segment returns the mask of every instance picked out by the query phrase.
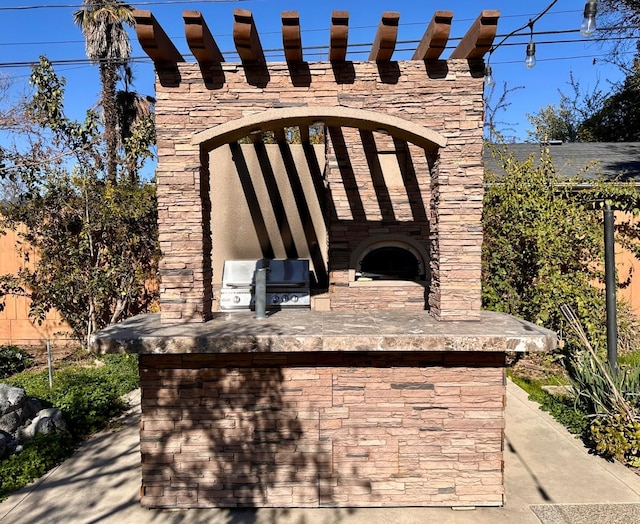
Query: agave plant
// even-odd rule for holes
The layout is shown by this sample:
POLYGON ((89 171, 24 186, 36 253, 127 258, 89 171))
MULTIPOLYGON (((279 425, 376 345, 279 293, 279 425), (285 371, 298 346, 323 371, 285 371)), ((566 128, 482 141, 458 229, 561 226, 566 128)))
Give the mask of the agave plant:
POLYGON ((615 370, 600 361, 573 311, 568 306, 562 305, 561 311, 583 345, 584 351, 572 357, 567 363, 567 370, 572 383, 572 387, 575 403, 592 416, 587 437, 598 453, 609 458, 614 458, 633 466, 640 467, 640 368, 623 368, 615 370))

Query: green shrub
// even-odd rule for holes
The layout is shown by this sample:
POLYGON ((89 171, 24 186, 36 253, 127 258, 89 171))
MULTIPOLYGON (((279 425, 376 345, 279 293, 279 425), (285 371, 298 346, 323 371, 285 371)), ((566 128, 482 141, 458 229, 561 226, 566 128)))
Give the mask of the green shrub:
POLYGON ((620 413, 612 415, 598 415, 592 422, 589 428, 589 440, 598 453, 608 458, 614 458, 622 462, 640 468, 640 420, 629 417, 620 413))
POLYGON ((69 427, 69 432, 41 435, 28 441, 21 452, 13 454, 0 462, 0 502, 9 493, 25 485, 34 479, 39 477, 70 455, 81 440, 89 434, 104 428, 112 417, 120 412, 125 407, 121 399, 124 394, 138 387, 138 361, 136 355, 108 355, 97 358, 94 366, 75 365, 66 367, 55 372, 53 378, 53 388, 49 389, 48 371, 25 371, 14 376, 5 382, 25 389, 27 395, 41 399, 46 404, 61 409, 69 427))
POLYGON ((640 367, 621 367, 614 374, 608 364, 603 364, 593 355, 586 353, 577 355, 568 360, 569 375, 577 394, 576 401, 583 406, 584 410, 591 414, 609 414, 627 411, 625 404, 637 407, 640 390, 640 367))
POLYGON ((589 414, 590 420, 587 437, 587 442, 593 446, 596 452, 608 458, 615 458, 626 464, 640 466, 640 413, 639 409, 640 379, 640 367, 612 369, 609 365, 601 362, 572 310, 564 305, 562 311, 582 343, 584 350, 574 354, 567 361, 567 367, 576 405, 589 414))
POLYGON ((22 451, 11 455, 5 460, 0 461, 0 502, 12 492, 21 488, 33 480, 40 477, 49 470, 60 463, 74 451, 75 445, 74 441, 70 434, 62 433, 52 433, 45 435, 38 435, 26 442, 22 451))
POLYGON ((27 352, 16 346, 0 346, 0 380, 27 369, 33 365, 33 359, 27 352))
POLYGON ((640 350, 636 350, 623 353, 620 354, 618 360, 620 366, 631 368, 640 368, 640 350))
POLYGON ((92 367, 72 366, 56 371, 53 376, 53 388, 49 389, 48 371, 24 372, 7 381, 12 385, 24 388, 28 396, 41 399, 62 410, 73 435, 81 438, 104 427, 107 421, 123 409, 122 396, 138 386, 137 356, 126 355, 105 355, 97 359, 98 365, 92 367))

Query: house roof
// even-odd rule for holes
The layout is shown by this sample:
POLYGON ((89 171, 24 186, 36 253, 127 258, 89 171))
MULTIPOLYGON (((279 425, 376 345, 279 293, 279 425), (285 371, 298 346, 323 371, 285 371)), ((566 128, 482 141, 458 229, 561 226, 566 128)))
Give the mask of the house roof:
MULTIPOLYGON (((634 181, 640 184, 640 142, 590 143, 565 143, 553 141, 547 145, 552 160, 557 172, 563 177, 568 178, 579 176, 587 180, 603 179, 610 180, 634 181)), ((518 143, 504 146, 514 155, 515 160, 523 161, 533 154, 535 159, 540 157, 541 144, 536 143, 518 143)), ((493 156, 491 147, 485 147, 484 154, 484 161, 485 169, 499 175, 505 172, 493 156)))

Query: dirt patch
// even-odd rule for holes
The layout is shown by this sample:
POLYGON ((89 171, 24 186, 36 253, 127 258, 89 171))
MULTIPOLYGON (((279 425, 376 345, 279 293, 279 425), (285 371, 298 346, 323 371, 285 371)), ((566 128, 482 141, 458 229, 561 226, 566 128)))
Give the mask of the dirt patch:
MULTIPOLYGON (((81 345, 74 341, 64 341, 50 344, 51 358, 54 368, 58 367, 62 364, 68 362, 80 362, 90 358, 90 354, 81 345)), ((34 359, 34 365, 31 369, 37 370, 47 368, 48 364, 47 348, 46 344, 41 344, 37 345, 19 345, 19 347, 27 352, 34 359)))
POLYGON ((523 378, 538 381, 552 380, 554 383, 558 378, 566 376, 566 372, 560 363, 551 361, 545 354, 541 356, 535 353, 525 355, 517 354, 508 356, 507 364, 511 369, 514 375, 523 378))

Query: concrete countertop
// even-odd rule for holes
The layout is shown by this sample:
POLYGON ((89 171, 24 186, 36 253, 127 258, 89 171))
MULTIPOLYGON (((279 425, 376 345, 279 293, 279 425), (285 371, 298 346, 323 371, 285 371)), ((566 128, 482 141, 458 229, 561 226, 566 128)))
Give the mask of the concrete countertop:
POLYGON ((425 312, 366 311, 350 312, 317 312, 306 310, 288 310, 271 313, 265 320, 255 320, 252 312, 218 313, 206 323, 161 324, 159 314, 138 315, 91 335, 90 344, 93 350, 102 353, 126 352, 149 354, 276 352, 368 351, 463 351, 498 352, 506 351, 527 352, 552 350, 557 344, 557 333, 503 313, 482 311, 480 321, 438 321, 425 312))

